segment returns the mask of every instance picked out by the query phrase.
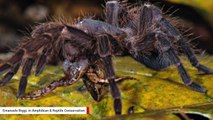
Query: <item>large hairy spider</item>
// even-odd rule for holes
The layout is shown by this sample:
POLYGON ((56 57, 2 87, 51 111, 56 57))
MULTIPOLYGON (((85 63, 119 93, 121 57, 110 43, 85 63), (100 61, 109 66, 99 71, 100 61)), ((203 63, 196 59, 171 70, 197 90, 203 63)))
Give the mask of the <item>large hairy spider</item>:
POLYGON ((199 70, 207 74, 213 73, 209 68, 199 63, 194 54, 178 30, 172 25, 170 20, 162 12, 159 8, 149 3, 138 5, 131 7, 125 4, 121 4, 115 0, 106 2, 106 11, 105 22, 91 19, 84 19, 77 23, 72 25, 64 24, 66 23, 51 22, 42 24, 35 27, 27 41, 22 43, 17 49, 14 55, 4 64, 0 68, 0 74, 4 73, 8 71, 5 75, 0 84, 4 85, 9 82, 22 63, 22 75, 19 86, 17 97, 23 99, 36 99, 48 93, 57 87, 70 85, 82 78, 85 85, 92 96, 95 100, 99 101, 104 91, 101 89, 109 86, 114 102, 114 110, 116 114, 121 114, 122 105, 120 92, 116 84, 117 81, 123 80, 129 78, 116 78, 111 58, 114 56, 131 56, 137 61, 154 70, 160 70, 174 64, 176 65, 184 84, 199 92, 205 93, 207 91, 201 86, 193 82, 184 68, 177 54, 177 44, 181 47, 191 63, 195 67, 199 70), (25 97, 25 91, 27 84, 27 79, 34 64, 35 64, 35 75, 39 75, 44 67, 51 59, 56 59, 63 62, 65 76, 58 80, 53 82, 48 86, 39 91, 36 91, 25 97), (98 72, 101 68, 104 74, 104 79, 98 72), (108 82, 104 82, 105 78, 108 82))

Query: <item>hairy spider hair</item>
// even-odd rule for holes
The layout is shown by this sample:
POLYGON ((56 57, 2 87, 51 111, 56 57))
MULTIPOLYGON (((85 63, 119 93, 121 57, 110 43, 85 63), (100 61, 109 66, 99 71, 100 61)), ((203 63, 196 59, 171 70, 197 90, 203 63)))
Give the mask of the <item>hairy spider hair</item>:
POLYGON ((33 28, 33 30, 27 38, 27 40, 20 44, 16 50, 14 55, 2 65, 0 67, 0 74, 6 73, 0 83, 2 86, 6 85, 17 72, 22 63, 22 75, 19 84, 17 95, 18 99, 37 99, 45 95, 58 87, 71 85, 78 81, 82 78, 84 83, 92 97, 97 101, 101 100, 105 94, 103 89, 110 88, 110 92, 113 98, 114 103, 113 105, 115 113, 118 115, 122 113, 122 104, 120 91, 117 84, 120 81, 134 78, 130 77, 121 78, 116 77, 112 61, 112 57, 129 56, 133 58, 137 61, 151 69, 156 70, 164 69, 171 65, 176 65, 178 71, 185 85, 198 92, 205 93, 206 89, 200 85, 192 81, 181 61, 178 55, 177 44, 180 46, 192 65, 193 66, 206 74, 213 74, 212 70, 205 66, 199 63, 195 55, 181 33, 172 22, 161 10, 161 9, 150 3, 146 3, 132 6, 115 0, 106 1, 105 13, 105 21, 95 20, 90 18, 86 18, 74 23, 53 22, 43 23, 33 28), (64 77, 54 81, 47 86, 38 91, 35 91, 27 95, 25 93, 29 76, 33 67, 35 67, 35 76, 41 74, 46 64, 52 60, 63 62, 64 72, 64 77), (99 72, 102 71, 103 75, 99 72))

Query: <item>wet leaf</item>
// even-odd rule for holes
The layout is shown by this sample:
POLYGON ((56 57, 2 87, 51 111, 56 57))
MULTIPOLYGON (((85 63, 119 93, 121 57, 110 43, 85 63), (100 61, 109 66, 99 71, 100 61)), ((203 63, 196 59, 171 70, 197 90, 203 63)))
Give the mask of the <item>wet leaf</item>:
MULTIPOLYGON (((80 89, 83 85, 82 80, 73 85, 56 89, 50 94, 38 100, 17 100, 16 97, 21 71, 17 73, 9 84, 0 88, 0 106, 27 106, 44 107, 57 106, 82 107, 86 106, 90 108, 91 115, 1 115, 1 119, 48 119, 65 119, 99 119, 103 118, 110 119, 117 119, 121 118, 126 119, 131 119, 142 118, 146 119, 171 120, 169 119, 177 120, 180 118, 172 113, 187 112, 199 112, 213 117, 213 107, 213 75, 199 75, 197 69, 191 66, 187 59, 184 57, 181 58, 188 72, 193 80, 206 88, 208 91, 206 95, 194 91, 183 84, 175 66, 171 66, 165 70, 157 71, 152 70, 145 67, 139 63, 128 57, 123 57, 114 59, 115 68, 117 76, 131 76, 140 80, 127 80, 119 84, 120 91, 121 91, 123 108, 122 112, 123 116, 113 117, 114 114, 111 95, 109 94, 100 102, 95 102, 86 90, 80 89), (134 105, 135 114, 127 115, 127 110, 134 105)), ((63 76, 63 68, 56 66, 47 66, 42 74, 38 78, 33 75, 30 76, 27 88, 27 92, 39 89, 58 79, 63 76)), ((199 59, 201 63, 210 67, 213 69, 213 57, 204 57, 199 59)))

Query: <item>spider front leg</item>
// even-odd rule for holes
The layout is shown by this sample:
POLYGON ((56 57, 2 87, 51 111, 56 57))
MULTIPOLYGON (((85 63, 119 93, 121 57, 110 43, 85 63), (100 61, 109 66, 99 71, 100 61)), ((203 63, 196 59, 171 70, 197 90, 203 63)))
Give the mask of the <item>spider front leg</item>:
POLYGON ((107 79, 109 83, 110 88, 112 96, 114 100, 114 110, 117 116, 118 115, 122 113, 122 108, 121 97, 119 89, 117 85, 116 86, 115 78, 115 74, 112 62, 111 55, 111 46, 109 38, 110 39, 114 39, 110 36, 105 34, 100 34, 102 35, 97 36, 97 41, 98 53, 101 58, 103 66, 104 75, 105 79, 107 79))

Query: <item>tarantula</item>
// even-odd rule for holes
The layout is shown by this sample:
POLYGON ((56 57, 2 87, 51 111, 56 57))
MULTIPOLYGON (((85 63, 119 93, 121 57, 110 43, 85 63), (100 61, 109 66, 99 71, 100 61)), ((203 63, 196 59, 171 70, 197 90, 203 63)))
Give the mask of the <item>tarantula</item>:
POLYGON ((102 21, 90 19, 84 19, 77 23, 72 25, 69 25, 64 23, 52 22, 39 25, 32 31, 28 41, 22 43, 17 49, 14 55, 4 64, 0 68, 0 74, 7 72, 4 76, 1 85, 7 84, 22 64, 22 76, 20 80, 17 97, 23 99, 36 99, 48 93, 57 87, 62 86, 70 85, 76 82, 81 78, 83 78, 83 82, 94 99, 99 101, 103 92, 102 88, 107 88, 109 85, 114 102, 114 110, 116 114, 122 114, 122 105, 120 92, 116 84, 117 80, 118 81, 130 78, 116 78, 112 62, 112 56, 130 56, 137 61, 150 68, 156 70, 160 70, 172 65, 176 65, 184 84, 199 92, 205 93, 206 89, 192 81, 180 60, 178 56, 177 49, 175 44, 181 46, 184 52, 193 66, 199 70, 207 74, 213 73, 209 68, 199 63, 194 54, 178 30, 178 29, 173 26, 168 18, 162 12, 158 7, 149 3, 138 5, 131 7, 115 0, 106 2, 106 15, 105 17, 106 21, 102 21), (27 84, 27 78, 30 74, 32 68, 35 63, 35 75, 39 75, 42 71, 44 67, 50 59, 56 59, 63 62, 64 70, 64 76, 60 80, 54 81, 48 86, 25 97, 25 91, 27 84), (99 72, 97 72, 102 69, 104 75, 103 79, 99 72), (109 82, 104 82, 104 78, 105 79, 109 82))

